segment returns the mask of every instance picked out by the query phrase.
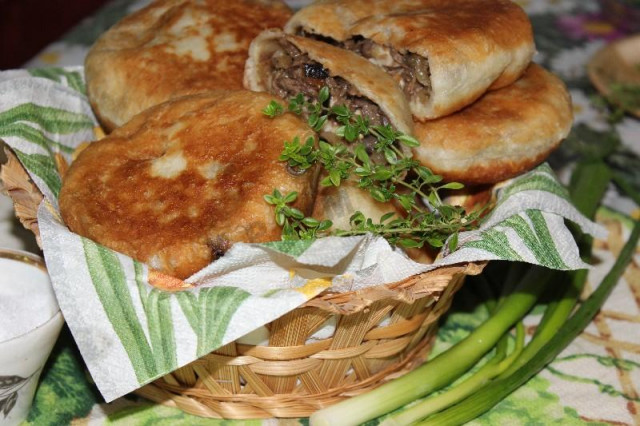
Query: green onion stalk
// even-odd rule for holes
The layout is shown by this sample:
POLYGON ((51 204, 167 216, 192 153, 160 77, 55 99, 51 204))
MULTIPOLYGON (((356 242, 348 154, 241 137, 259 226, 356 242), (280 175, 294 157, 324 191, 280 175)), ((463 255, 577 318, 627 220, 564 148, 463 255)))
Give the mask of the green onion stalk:
POLYGON ((614 265, 595 291, 563 325, 547 343, 543 350, 538 351, 525 363, 511 374, 501 379, 493 381, 483 388, 482 392, 475 393, 458 404, 434 415, 418 424, 422 426, 462 424, 477 417, 495 405, 526 382, 549 363, 578 336, 594 317, 624 272, 631 260, 640 237, 640 221, 635 221, 635 225, 629 238, 614 265))
POLYGON ((498 342, 494 356, 476 372, 464 381, 448 390, 428 398, 409 409, 403 410, 398 413, 385 418, 379 425, 384 426, 390 426, 410 424, 448 407, 462 399, 468 396, 505 370, 519 355, 523 348, 525 330, 521 321, 516 326, 516 341, 515 346, 511 353, 507 356, 508 334, 504 335, 498 342))
MULTIPOLYGON (((390 425, 412 424, 428 416, 422 425, 458 424, 471 420, 492 407, 524 383, 558 355, 589 323, 613 288, 630 261, 640 233, 640 225, 636 224, 632 233, 617 261, 596 291, 576 311, 576 306, 587 276, 587 270, 561 274, 538 267, 531 267, 510 294, 500 300, 492 315, 463 340, 417 369, 370 392, 318 411, 311 416, 311 425, 355 425, 383 415, 447 386, 449 388, 385 418, 383 424, 390 425), (523 349, 521 325, 517 328, 515 348, 507 356, 505 334, 522 319, 537 302, 539 297, 551 282, 562 290, 560 296, 549 304, 532 340, 523 349), (449 386, 474 366, 495 346, 495 355, 465 380, 449 386)), ((569 186, 574 204, 585 216, 593 217, 603 195, 612 179, 612 172, 601 160, 578 162, 569 186)), ((581 250, 590 256, 591 238, 583 235, 578 241, 581 250)), ((630 194, 631 199, 636 199, 638 194, 630 194)), ((618 182, 623 190, 629 189, 618 182)))
MULTIPOLYGON (((512 365, 500 376, 504 377, 511 375, 526 363, 537 353, 542 350, 570 316, 576 306, 587 279, 588 270, 571 271, 559 277, 559 287, 565 291, 559 298, 549 304, 532 339, 512 365)), ((579 162, 573 172, 569 188, 573 203, 585 216, 593 218, 599 204, 607 189, 609 183, 613 177, 610 169, 601 161, 579 162)), ((583 235, 577 240, 585 261, 591 261, 591 254, 592 238, 587 235, 583 235)))
POLYGON ((531 268, 516 287, 515 291, 504 298, 490 318, 474 330, 464 339, 408 374, 387 383, 371 391, 320 410, 311 415, 310 421, 313 426, 357 425, 403 406, 427 394, 440 389, 462 376, 495 346, 505 333, 511 329, 536 303, 538 298, 543 292, 551 271, 543 268, 531 268))

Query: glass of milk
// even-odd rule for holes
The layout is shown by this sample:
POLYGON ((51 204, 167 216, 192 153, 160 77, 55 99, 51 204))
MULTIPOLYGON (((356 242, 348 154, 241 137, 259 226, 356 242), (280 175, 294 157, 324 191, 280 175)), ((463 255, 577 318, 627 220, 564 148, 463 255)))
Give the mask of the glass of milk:
POLYGON ((59 334, 64 321, 58 305, 42 258, 30 253, 10 249, 0 248, 0 426, 18 425, 28 416, 40 374, 59 334))

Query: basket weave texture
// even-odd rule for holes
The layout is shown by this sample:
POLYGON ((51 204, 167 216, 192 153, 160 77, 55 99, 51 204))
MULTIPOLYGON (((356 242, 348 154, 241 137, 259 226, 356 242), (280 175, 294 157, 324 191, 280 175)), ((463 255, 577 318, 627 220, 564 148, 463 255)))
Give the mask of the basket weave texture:
MULTIPOLYGON (((469 263, 438 269, 410 277, 400 282, 378 286, 350 293, 323 293, 266 326, 269 332, 268 345, 252 345, 233 342, 139 389, 136 393, 158 403, 176 407, 188 413, 204 417, 238 419, 281 417, 305 417, 319 409, 374 388, 391 379, 407 372, 424 362, 435 339, 438 320, 449 308, 453 297, 467 275, 475 275, 482 271, 485 263, 469 263), (314 333, 331 323, 329 337, 314 339, 314 333)), ((1 189, 13 199, 16 213, 23 225, 38 235, 36 212, 42 196, 13 154, 7 150, 8 161, 0 171, 1 189)))

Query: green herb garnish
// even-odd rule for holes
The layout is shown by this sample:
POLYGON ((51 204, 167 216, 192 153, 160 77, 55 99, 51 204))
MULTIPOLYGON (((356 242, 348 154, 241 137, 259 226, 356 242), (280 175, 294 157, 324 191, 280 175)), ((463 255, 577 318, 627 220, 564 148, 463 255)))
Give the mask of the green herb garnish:
POLYGON ((306 116, 309 124, 315 131, 321 131, 328 120, 335 120, 338 126, 335 132, 342 139, 341 143, 330 143, 321 139, 316 147, 311 137, 303 143, 297 137, 290 141, 285 141, 280 160, 285 161, 292 170, 303 171, 319 164, 324 174, 319 185, 338 187, 347 180, 353 182, 378 202, 398 204, 404 211, 403 215, 392 212, 375 219, 366 217, 362 212, 356 211, 350 219, 351 230, 330 230, 331 222, 291 214, 288 199, 289 194, 281 195, 272 194, 265 197, 268 202, 276 206, 276 222, 283 227, 282 239, 303 239, 329 235, 347 236, 371 233, 385 237, 391 243, 407 248, 430 246, 436 248, 442 247, 447 238, 451 236, 449 249, 455 249, 458 233, 472 228, 480 215, 480 211, 468 213, 462 207, 445 204, 440 196, 441 191, 461 189, 463 185, 456 182, 442 183, 442 178, 406 154, 409 149, 420 144, 415 138, 397 131, 389 125, 371 125, 368 119, 343 105, 326 106, 330 95, 328 87, 323 87, 319 92, 317 100, 310 102, 301 93, 291 99, 286 107, 273 101, 262 111, 269 117, 274 117, 287 111, 306 116), (374 143, 365 144, 364 138, 373 138, 374 143))
POLYGON ((276 223, 283 228, 282 236, 284 240, 307 239, 317 238, 318 234, 329 229, 332 225, 331 221, 326 220, 320 221, 310 217, 306 217, 302 211, 288 205, 292 203, 297 199, 298 192, 291 192, 285 195, 281 194, 276 188, 272 193, 264 196, 265 201, 270 204, 275 206, 275 215, 276 223))

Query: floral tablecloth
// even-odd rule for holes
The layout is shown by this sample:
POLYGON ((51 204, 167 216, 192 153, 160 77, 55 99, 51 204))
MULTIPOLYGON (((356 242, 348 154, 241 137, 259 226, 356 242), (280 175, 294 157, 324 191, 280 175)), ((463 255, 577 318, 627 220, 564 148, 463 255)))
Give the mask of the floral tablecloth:
MULTIPOLYGON (((635 258, 601 312, 580 337, 543 371, 492 410, 475 420, 472 424, 640 424, 640 249, 635 258)), ((535 60, 560 76, 569 86, 574 104, 575 127, 567 143, 552 156, 551 164, 561 176, 566 176, 570 168, 575 144, 596 146, 618 140, 622 145, 614 159, 619 172, 626 174, 640 189, 640 120, 627 116, 615 123, 610 123, 607 112, 596 108, 593 97, 597 94, 587 78, 585 65, 591 56, 606 43, 626 35, 603 18, 597 2, 576 0, 518 0, 532 19, 538 51, 535 60)), ((218 421, 190 416, 176 409, 152 404, 134 396, 123 397, 109 404, 102 402, 86 371, 69 332, 65 329, 53 353, 38 390, 28 423, 36 425, 85 424, 190 424, 307 424, 306 420, 261 420, 241 422, 218 421)), ((98 35, 124 15, 147 4, 148 0, 114 0, 24 65, 27 69, 82 64, 85 53, 98 35)), ((600 211, 598 220, 610 230, 608 241, 597 241, 595 254, 599 265, 591 272, 589 283, 593 285, 598 282, 616 257, 631 226, 630 217, 640 218, 638 207, 611 188, 606 198, 607 208, 600 211)), ((457 296, 452 309, 440 331, 435 352, 458 340, 485 317, 481 296, 470 282, 457 296)), ((9 201, 4 197, 0 201, 0 244, 33 250, 33 242, 11 218, 9 201)), ((535 312, 525 321, 529 332, 533 332, 539 317, 535 312)), ((289 1, 293 7, 301 7, 305 0, 289 1)))

